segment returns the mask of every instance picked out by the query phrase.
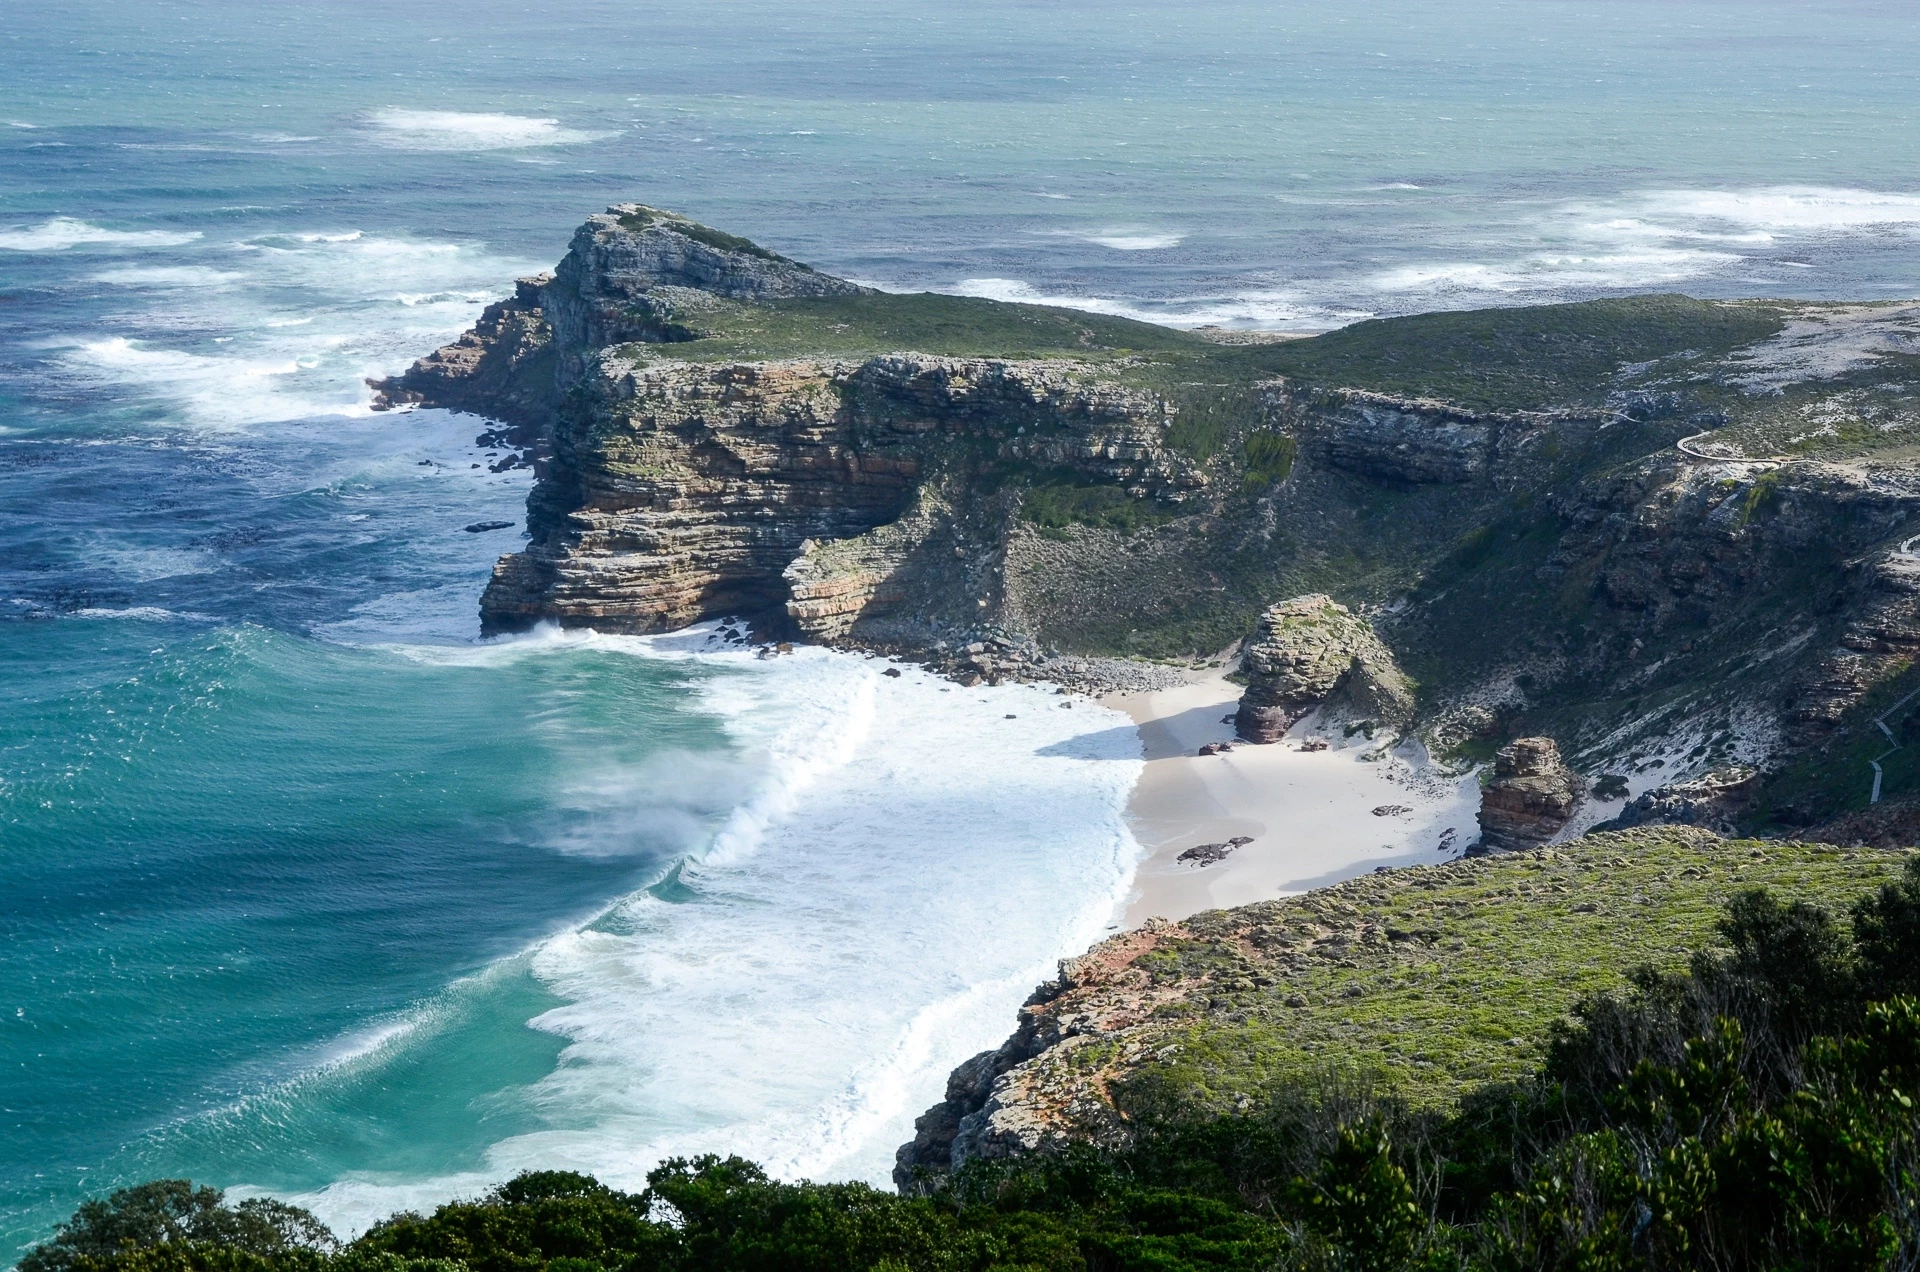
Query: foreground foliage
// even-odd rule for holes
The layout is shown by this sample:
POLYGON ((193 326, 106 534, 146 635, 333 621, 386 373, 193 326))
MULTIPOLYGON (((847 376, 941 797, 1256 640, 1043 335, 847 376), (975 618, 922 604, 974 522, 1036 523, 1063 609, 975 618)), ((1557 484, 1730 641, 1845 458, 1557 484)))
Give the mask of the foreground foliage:
POLYGON ((163 1180, 86 1204, 54 1238, 22 1259, 21 1272, 835 1272, 1190 1272, 1266 1269, 1916 1269, 1920 1259, 1920 857, 1899 880, 1860 900, 1844 920, 1816 905, 1754 889, 1733 900, 1719 925, 1726 949, 1697 954, 1684 972, 1640 971, 1625 992, 1592 996, 1550 1038, 1541 1067, 1523 1081, 1482 1085, 1444 1114, 1350 1081, 1280 1086, 1259 1109, 1225 1118, 1143 1106, 1132 1146, 1114 1154, 1085 1149, 1020 1167, 970 1170, 932 1197, 902 1198, 858 1184, 783 1184, 739 1158, 668 1161, 633 1195, 568 1172, 526 1173, 478 1200, 392 1218, 343 1248, 306 1212, 264 1199, 227 1206, 217 1192, 163 1180))

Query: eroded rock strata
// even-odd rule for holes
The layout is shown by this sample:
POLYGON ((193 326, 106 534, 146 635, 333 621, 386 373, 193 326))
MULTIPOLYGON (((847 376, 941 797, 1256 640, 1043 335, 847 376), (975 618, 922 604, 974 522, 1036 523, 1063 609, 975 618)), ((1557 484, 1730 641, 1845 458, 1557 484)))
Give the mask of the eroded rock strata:
POLYGON ((1501 749, 1495 757, 1492 775, 1483 788, 1479 818, 1482 851, 1502 852, 1534 847, 1550 841, 1566 827, 1578 809, 1584 790, 1584 781, 1563 762, 1557 744, 1550 737, 1521 738, 1501 749))

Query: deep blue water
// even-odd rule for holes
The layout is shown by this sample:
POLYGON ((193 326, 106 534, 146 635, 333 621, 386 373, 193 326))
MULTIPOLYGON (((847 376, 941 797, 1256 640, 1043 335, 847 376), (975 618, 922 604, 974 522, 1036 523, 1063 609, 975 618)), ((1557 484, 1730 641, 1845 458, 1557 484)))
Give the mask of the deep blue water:
POLYGON ((824 654, 772 665, 637 641, 475 643, 478 588, 519 529, 468 534, 466 524, 519 518, 527 479, 468 417, 368 414, 364 384, 456 333, 517 274, 551 266, 584 213, 626 198, 677 208, 835 271, 888 286, 1052 299, 1172 320, 1320 328, 1369 314, 1650 290, 1867 299, 1920 292, 1920 26, 1900 3, 1494 0, 1371 3, 772 3, 401 6, 0 1, 0 1077, 0 1248, 37 1238, 89 1191, 164 1172, 303 1196, 346 1225, 538 1163, 580 1165, 628 1180, 664 1151, 741 1147, 787 1171, 882 1177, 894 1142, 955 1059, 996 1040, 1035 974, 1100 931, 1131 856, 1119 813, 1131 760, 1033 762, 1065 726, 824 654), (669 887, 646 890, 683 853, 701 859, 669 887))

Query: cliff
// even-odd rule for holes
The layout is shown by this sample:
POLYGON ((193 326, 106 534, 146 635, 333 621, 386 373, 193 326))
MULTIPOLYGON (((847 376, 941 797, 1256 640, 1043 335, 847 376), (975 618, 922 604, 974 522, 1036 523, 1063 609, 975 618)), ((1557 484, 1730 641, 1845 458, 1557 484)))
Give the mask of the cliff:
MULTIPOLYGON (((525 280, 462 339, 382 385, 377 405, 432 404, 491 414, 538 432, 548 452, 528 508, 529 544, 501 561, 481 603, 488 632, 548 622, 644 632, 739 613, 770 633, 904 653, 968 676, 1064 674, 1072 656, 1195 659, 1243 640, 1276 601, 1316 593, 1346 607, 1373 643, 1351 685, 1383 690, 1373 710, 1460 764, 1529 733, 1557 738, 1572 769, 1632 796, 1733 764, 1761 771, 1740 824, 1808 826, 1867 805, 1875 761, 1888 797, 1920 792, 1920 747, 1885 756, 1876 713, 1902 701, 1920 639, 1920 564, 1905 541, 1920 530, 1920 402, 1906 376, 1913 307, 1711 303, 1667 296, 1368 322, 1308 340, 1235 344, 1100 315, 955 297, 875 293, 671 212, 625 203, 587 220, 553 274, 525 280)), ((1251 704, 1245 726, 1264 737, 1322 689, 1302 699, 1251 704)), ((1293 692, 1255 667, 1252 694, 1293 692)))
POLYGON ((525 280, 460 340, 382 384, 376 406, 437 405, 505 418, 544 439, 524 549, 500 559, 481 605, 489 633, 546 622, 639 632, 741 614, 764 632, 912 656, 962 678, 1165 676, 1145 659, 1196 660, 1244 647, 1243 732, 1267 741, 1314 707, 1388 729, 1458 767, 1490 761, 1488 846, 1521 848, 1579 815, 1644 826, 1556 847, 1353 882, 1309 897, 1147 927, 1099 946, 1034 996, 1009 1043, 962 1066, 900 1157, 903 1182, 975 1158, 1042 1150, 1071 1135, 1125 1136, 1128 1100, 1149 1089, 1229 1103, 1279 1073, 1306 1073, 1337 1055, 1434 1099, 1518 1063, 1509 1040, 1536 1036, 1579 992, 1615 981, 1625 965, 1699 944, 1729 888, 1779 878, 1848 891, 1884 869, 1881 859, 1790 843, 1732 843, 1661 822, 1900 843, 1920 798, 1920 747, 1906 744, 1920 693, 1920 387, 1910 343, 1920 307, 1709 302, 1667 295, 1366 322, 1307 340, 1250 343, 1042 306, 870 291, 678 215, 633 203, 588 219, 552 275, 525 280))

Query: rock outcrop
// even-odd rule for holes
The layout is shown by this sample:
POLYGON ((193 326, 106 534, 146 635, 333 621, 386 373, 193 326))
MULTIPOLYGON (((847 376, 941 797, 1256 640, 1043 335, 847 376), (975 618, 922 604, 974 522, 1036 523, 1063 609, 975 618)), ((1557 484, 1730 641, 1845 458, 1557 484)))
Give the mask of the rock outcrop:
MULTIPOLYGON (((1193 661, 1240 639, 1272 597, 1330 590, 1373 618, 1324 610, 1305 632, 1254 642, 1240 732, 1275 738, 1309 710, 1422 735, 1442 755, 1484 738, 1550 733, 1614 770, 1656 753, 1773 769, 1873 727, 1863 714, 1920 655, 1920 481, 1900 439, 1920 435, 1920 399, 1891 354, 1909 338, 1893 310, 1849 309, 1847 376, 1835 380, 1768 346, 1774 308, 1649 297, 1539 310, 1390 319, 1308 341, 1218 349, 1189 335, 1059 310, 952 297, 881 295, 667 211, 624 203, 586 221, 554 274, 525 280, 460 339, 378 386, 376 405, 431 404, 505 419, 541 442, 525 550, 501 560, 482 605, 486 631, 544 622, 654 631, 724 612, 751 615, 759 630, 909 654, 965 677, 1042 676, 1069 654, 1193 661), (1417 706, 1387 647, 1423 684, 1417 706)), ((1751 817, 1811 826, 1834 816, 1831 791, 1762 781, 1751 817)), ((1818 324, 1832 307, 1802 306, 1793 321, 1818 324)))
POLYGON ((1322 705, 1337 706, 1356 718, 1398 728, 1411 716, 1413 705, 1411 686, 1370 624, 1327 596, 1314 593, 1268 607, 1242 656, 1242 667, 1248 679, 1234 723, 1240 738, 1266 744, 1280 740, 1295 723, 1322 705))
POLYGON ((1521 738, 1497 752, 1493 776, 1483 789, 1479 818, 1482 852, 1502 852, 1534 847, 1548 842, 1570 822, 1579 805, 1584 790, 1582 780, 1562 762, 1557 744, 1550 737, 1521 738))
POLYGON ((553 277, 545 274, 517 280, 514 296, 486 307, 476 325, 454 342, 421 359, 402 375, 368 382, 375 392, 372 408, 379 411, 420 403, 482 415, 514 425, 535 438, 549 427, 560 400, 552 335, 542 308, 544 290, 553 277))
POLYGON ((621 631, 661 631, 717 614, 782 615, 806 638, 931 643, 991 625, 1003 612, 1003 549, 1018 504, 1011 498, 942 498, 984 454, 993 462, 1035 462, 1138 488, 1146 498, 1175 497, 1200 478, 1160 443, 1165 409, 1153 396, 1100 383, 1072 364, 890 355, 855 363, 825 360, 746 364, 657 363, 613 349, 595 356, 554 429, 549 476, 530 508, 528 549, 500 561, 481 603, 488 631, 511 630, 544 620, 621 631))
POLYGON ((1688 780, 1668 784, 1644 793, 1628 803, 1610 825, 1621 828, 1654 824, 1701 826, 1728 835, 1752 812, 1760 787, 1760 772, 1752 766, 1734 765, 1715 769, 1688 780))
POLYGON ((1131 1099, 1176 1094, 1211 1112, 1231 1111, 1270 1096, 1277 1080, 1325 1081, 1330 1068, 1375 1075, 1410 1099, 1441 1105, 1477 1082, 1520 1077, 1537 1068, 1538 1054, 1513 1040, 1542 1038, 1600 975, 1622 977, 1648 959, 1682 955, 1734 891, 1779 882, 1842 905, 1900 869, 1901 860, 1812 844, 1734 844, 1699 828, 1670 827, 1594 835, 1545 849, 1372 874, 1294 897, 1153 923, 1111 938, 1062 968, 1021 1007, 1015 1032, 1001 1048, 974 1056, 954 1070, 943 1099, 917 1121, 915 1139, 898 1150, 894 1180, 906 1193, 933 1191, 950 1172, 973 1161, 1055 1151, 1074 1141, 1125 1142, 1131 1099), (1646 915, 1649 902, 1698 922, 1653 925, 1622 942, 1621 925, 1646 915))
POLYGON ((674 343, 702 336, 702 318, 715 298, 740 301, 857 296, 870 290, 766 250, 751 241, 707 227, 678 214, 637 204, 620 204, 589 218, 577 231, 545 291, 543 308, 566 361, 561 372, 569 379, 584 371, 587 351, 626 342, 674 343))

